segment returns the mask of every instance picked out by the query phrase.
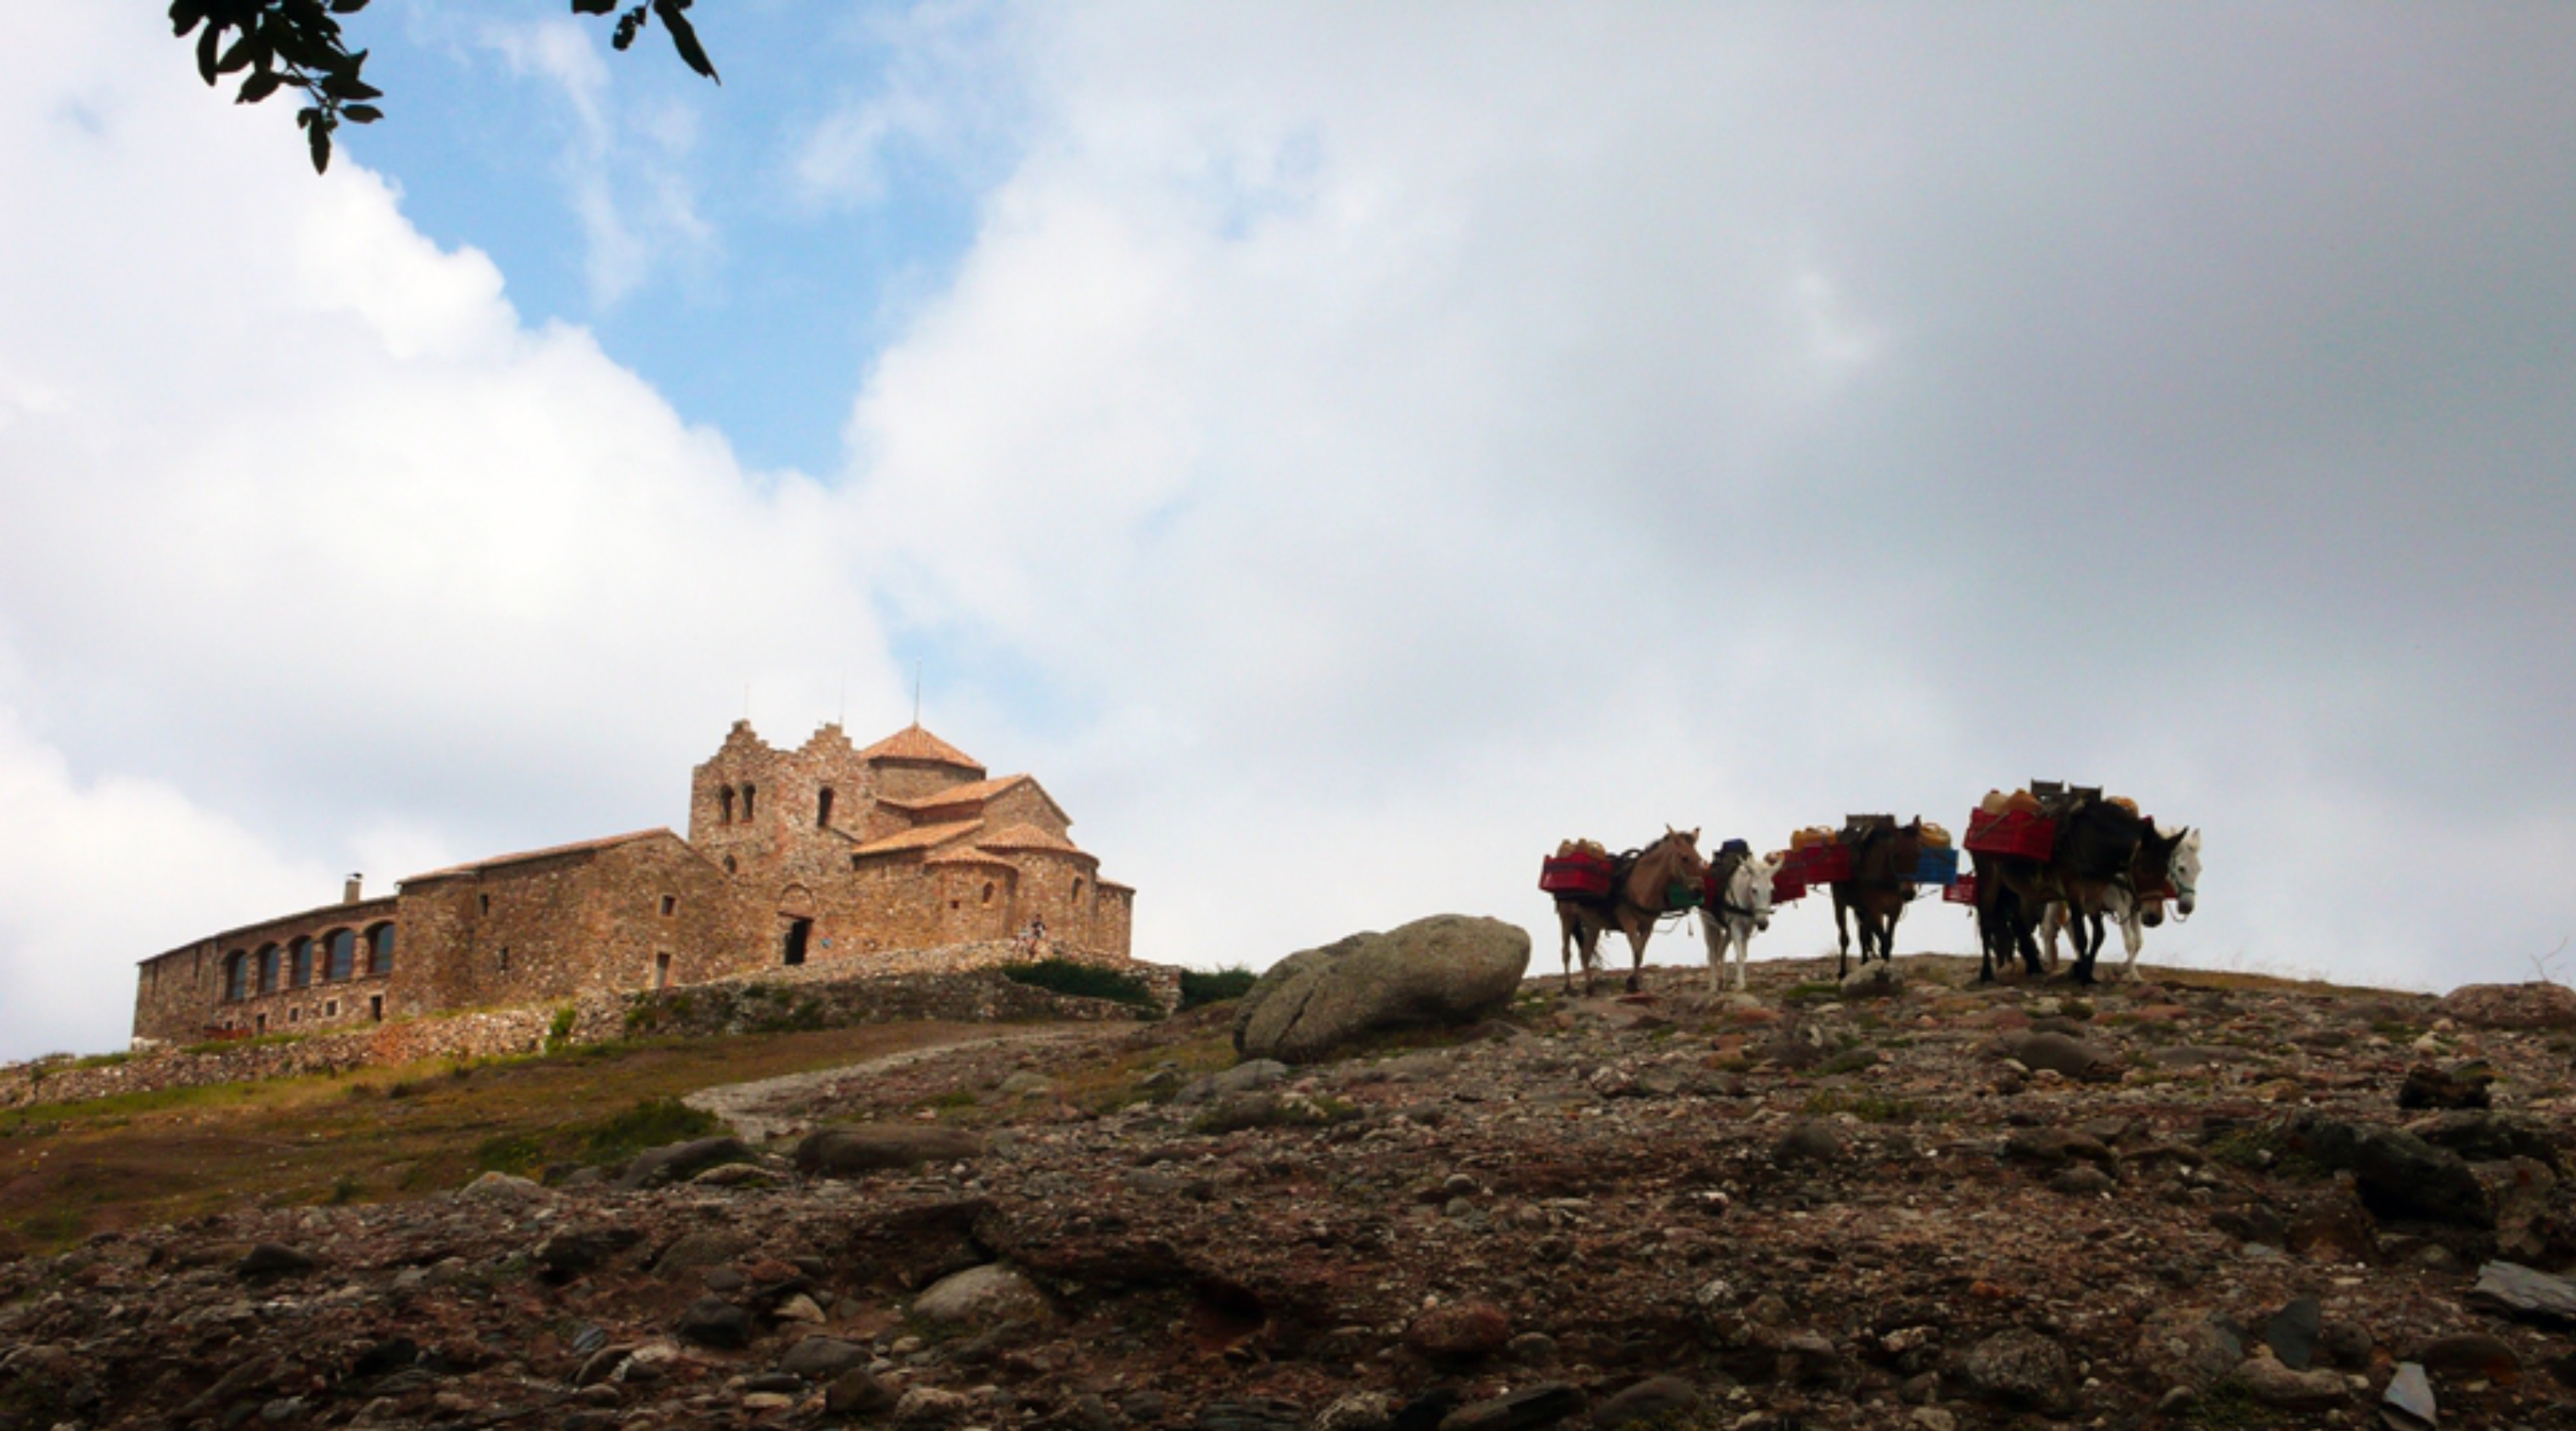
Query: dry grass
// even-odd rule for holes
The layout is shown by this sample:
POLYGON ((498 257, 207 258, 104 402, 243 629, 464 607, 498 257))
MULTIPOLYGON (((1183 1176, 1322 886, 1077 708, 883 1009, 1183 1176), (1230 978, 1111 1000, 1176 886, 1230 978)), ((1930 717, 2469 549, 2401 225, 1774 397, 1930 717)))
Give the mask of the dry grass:
POLYGON ((594 1136, 647 1101, 674 1098, 703 1087, 844 1065, 915 1049, 1028 1031, 1029 1026, 917 1023, 619 1046, 461 1066, 440 1063, 40 1106, 0 1114, 0 1253, 50 1251, 102 1230, 183 1219, 246 1204, 272 1206, 405 1199, 457 1187, 491 1166, 516 1170, 583 1157, 594 1136))

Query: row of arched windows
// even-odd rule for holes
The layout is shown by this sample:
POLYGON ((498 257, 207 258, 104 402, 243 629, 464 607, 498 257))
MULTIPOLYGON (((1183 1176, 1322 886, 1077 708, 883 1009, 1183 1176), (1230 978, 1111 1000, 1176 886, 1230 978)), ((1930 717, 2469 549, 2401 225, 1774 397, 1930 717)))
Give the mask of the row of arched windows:
POLYGON ((386 922, 368 927, 362 934, 347 928, 331 930, 317 940, 301 935, 281 945, 272 941, 254 951, 236 950, 227 955, 223 967, 225 1000, 231 1002, 324 982, 346 981, 364 973, 376 977, 392 972, 396 938, 395 925, 386 922))
MULTIPOLYGON (((719 824, 751 823, 756 815, 757 786, 747 783, 738 788, 727 786, 719 788, 719 824)), ((818 792, 815 824, 819 828, 829 828, 835 801, 835 790, 825 785, 818 792)))

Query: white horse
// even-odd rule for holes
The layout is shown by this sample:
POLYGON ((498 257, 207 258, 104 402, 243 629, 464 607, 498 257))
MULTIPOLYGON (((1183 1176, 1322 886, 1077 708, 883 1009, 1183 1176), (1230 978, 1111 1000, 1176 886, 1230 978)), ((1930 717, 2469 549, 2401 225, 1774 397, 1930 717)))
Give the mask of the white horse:
MULTIPOLYGON (((2119 926, 2126 953, 2120 977, 2129 978, 2142 951, 2144 929, 2161 923, 2166 899, 2160 895, 2141 900, 2126 883, 2114 883, 2103 894, 2103 913, 2119 926)), ((2196 885, 2201 869, 2202 831, 2190 828, 2174 843, 2163 881, 2174 890, 2172 900, 2176 922, 2187 920, 2196 905, 2196 885)), ((2052 900, 2043 911, 2040 933, 2044 942, 2048 967, 2053 971, 2058 963, 2057 938, 2069 919, 2066 904, 2052 900)))
POLYGON ((1736 858, 1720 889, 1720 899, 1702 906, 1700 918, 1709 960, 1709 989, 1713 994, 1721 990, 1721 972, 1730 946, 1735 954, 1734 989, 1746 990, 1750 940, 1756 932, 1767 930, 1773 900, 1773 880, 1785 859, 1781 853, 1758 858, 1744 856, 1736 858))

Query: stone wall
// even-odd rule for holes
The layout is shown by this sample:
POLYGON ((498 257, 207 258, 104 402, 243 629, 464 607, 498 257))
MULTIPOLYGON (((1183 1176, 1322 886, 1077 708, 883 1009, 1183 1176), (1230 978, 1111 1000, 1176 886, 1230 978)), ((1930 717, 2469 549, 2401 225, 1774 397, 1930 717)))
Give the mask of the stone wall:
MULTIPOLYGON (((562 1042, 581 1045, 637 1036, 696 1036, 902 1021, 1112 1020, 1137 1017, 1131 1006, 1062 996, 1009 980, 998 966, 1030 961, 1031 953, 1008 941, 881 955, 866 974, 809 965, 661 991, 585 992, 562 1002, 401 1019, 349 1030, 238 1043, 199 1044, 94 1060, 60 1057, 0 1067, 0 1108, 80 1101, 137 1092, 404 1065, 432 1059, 466 1060, 543 1052, 566 1008, 572 1012, 562 1042)), ((1168 1009, 1178 1004, 1179 969, 1092 956, 1068 947, 1045 949, 1038 955, 1109 966, 1148 985, 1168 1009)))
POLYGON ((738 963, 717 958, 729 912, 725 883, 705 857, 666 830, 556 853, 471 867, 406 882, 402 890, 403 940, 414 955, 397 987, 392 1012, 417 1016, 447 1009, 570 999, 585 994, 650 990, 661 978, 676 983, 743 972, 738 963))
POLYGON ((373 967, 366 939, 370 930, 397 922, 398 900, 391 896, 332 904, 232 930, 147 960, 139 964, 134 1029, 136 1036, 168 1042, 194 1042, 226 1028, 248 1034, 302 1032, 317 1027, 346 1026, 368 1021, 375 1011, 372 999, 387 992, 387 976, 373 967), (352 979, 327 978, 328 941, 334 934, 346 930, 358 940, 352 979), (288 949, 298 938, 312 941, 315 963, 307 985, 294 987, 288 949), (258 992, 258 959, 269 945, 280 949, 279 987, 268 993, 258 992), (226 1000, 226 969, 236 954, 245 962, 246 998, 226 1000))

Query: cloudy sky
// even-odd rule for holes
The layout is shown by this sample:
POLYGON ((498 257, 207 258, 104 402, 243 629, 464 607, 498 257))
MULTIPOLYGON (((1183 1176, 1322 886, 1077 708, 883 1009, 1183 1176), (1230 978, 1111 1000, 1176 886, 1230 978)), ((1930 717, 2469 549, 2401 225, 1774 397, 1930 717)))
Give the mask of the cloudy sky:
MULTIPOLYGON (((2432 989, 2576 970, 2576 86, 2576 9, 2535 5, 815 5, 709 0, 696 12, 724 85, 688 75, 657 34, 623 57, 555 0, 389 0, 351 21, 389 113, 314 177, 285 99, 245 109, 203 86, 153 3, 37 0, 0 61, 0 1058, 122 1045, 136 960, 222 928, 452 861, 685 820, 686 775, 742 713, 783 743, 840 714, 863 741, 906 723, 919 668, 926 724, 1000 771, 1035 772, 1138 902, 1137 953, 1196 966, 1244 964, 1443 909, 1514 919, 1558 957, 1536 862, 1567 835, 1635 845, 1675 823, 1759 843, 1862 809, 1962 822, 1981 792, 2039 777, 2103 784, 2207 835, 2200 915, 2150 936, 2150 958, 2432 989)), ((1831 915, 1812 899, 1756 944, 1757 958, 1828 948, 1831 915)), ((1967 917, 1935 904, 1907 917, 1901 949, 1972 949, 1967 917)), ((1656 963, 1698 958, 1687 929, 1658 939, 1656 963)))

